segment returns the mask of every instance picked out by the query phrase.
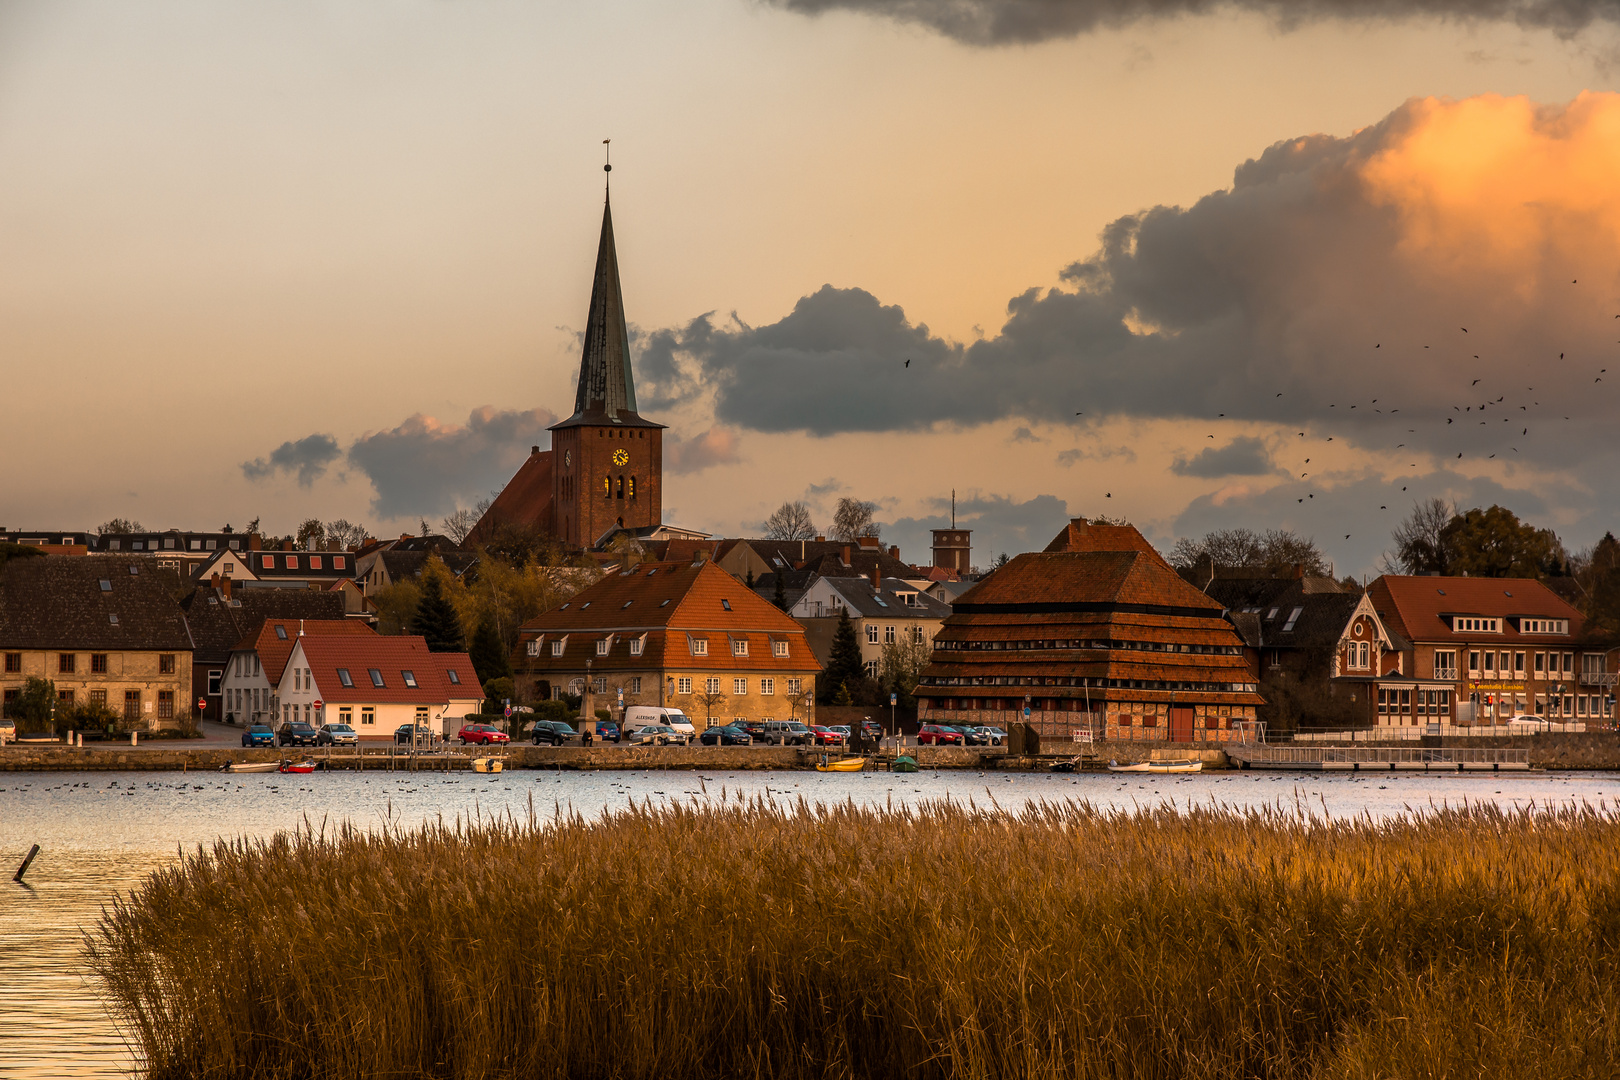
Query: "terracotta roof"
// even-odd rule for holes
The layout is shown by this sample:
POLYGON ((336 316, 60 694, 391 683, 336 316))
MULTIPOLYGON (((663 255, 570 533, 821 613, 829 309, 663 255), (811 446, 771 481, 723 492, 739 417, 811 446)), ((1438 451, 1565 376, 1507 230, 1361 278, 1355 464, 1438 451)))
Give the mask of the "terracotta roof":
POLYGON ((1486 640, 1553 645, 1578 641, 1585 631, 1582 614, 1535 579, 1383 575, 1374 581, 1368 589, 1380 618, 1405 639, 1416 642, 1481 642, 1486 640), (1569 635, 1521 634, 1518 623, 1518 616, 1569 620, 1569 635), (1501 633, 1453 632, 1450 619, 1452 615, 1494 617, 1502 620, 1501 633))
POLYGON ((424 637, 414 636, 332 634, 298 639, 318 690, 324 702, 441 703, 456 699, 482 698, 483 694, 466 652, 429 652, 424 637), (367 673, 373 667, 380 672, 385 686, 376 687, 367 673), (338 669, 348 670, 353 687, 343 687, 338 669), (414 689, 406 685, 403 672, 410 672, 418 685, 414 689), (461 684, 452 683, 447 673, 454 671, 461 684))
POLYGON ((1081 605, 1137 605, 1219 616, 1224 607, 1181 579, 1164 560, 1153 553, 1136 551, 1093 551, 1021 554, 956 599, 955 611, 968 614, 979 608, 1035 605, 1077 608, 1081 605))
POLYGON ((70 558, 46 557, 9 559, 0 570, 0 645, 8 648, 113 651, 191 651, 194 645, 183 614, 168 590, 174 576, 158 574, 152 561, 144 556, 88 555, 70 558))
POLYGON ((378 636, 369 625, 354 619, 291 619, 276 618, 265 620, 234 647, 231 652, 248 651, 256 653, 266 678, 273 685, 280 683, 285 666, 301 634, 307 637, 335 634, 378 636))
POLYGON ((227 659, 234 646, 258 627, 266 619, 343 619, 346 602, 341 594, 300 588, 245 588, 238 582, 228 602, 220 591, 205 585, 195 589, 181 604, 195 644, 195 662, 222 662, 227 659))
POLYGON ((482 516, 467 537, 466 545, 488 543, 499 526, 513 524, 531 527, 549 532, 552 528, 552 502, 553 470, 552 451, 535 448, 482 516))
POLYGON ((1091 524, 1081 517, 1073 520, 1044 548, 1044 553, 1113 551, 1135 551, 1151 555, 1163 563, 1163 558, 1138 530, 1129 525, 1109 525, 1091 524))

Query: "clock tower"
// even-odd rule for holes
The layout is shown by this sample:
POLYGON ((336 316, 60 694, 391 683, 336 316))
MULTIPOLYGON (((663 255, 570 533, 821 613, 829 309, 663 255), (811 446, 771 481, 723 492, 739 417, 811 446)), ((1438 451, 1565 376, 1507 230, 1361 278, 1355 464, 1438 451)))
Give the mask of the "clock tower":
POLYGON ((609 203, 605 206, 573 415, 550 428, 552 534, 570 548, 591 548, 610 528, 651 529, 661 525, 662 425, 642 418, 636 410, 634 384, 609 203))

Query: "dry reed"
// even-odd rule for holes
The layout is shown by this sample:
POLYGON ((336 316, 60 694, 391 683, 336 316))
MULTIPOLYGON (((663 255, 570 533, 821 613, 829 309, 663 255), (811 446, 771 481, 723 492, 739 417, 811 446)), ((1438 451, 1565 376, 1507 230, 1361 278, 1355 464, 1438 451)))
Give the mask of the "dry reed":
POLYGON ((524 822, 487 822, 372 834, 346 829, 216 845, 158 873, 106 914, 87 950, 154 1077, 935 1078, 1067 1077, 1121 1080, 1608 1077, 1620 1056, 1615 964, 1620 934, 1620 818, 1594 808, 1517 813, 1484 806, 1383 821, 1318 819, 1296 811, 1105 811, 1076 803, 1038 805, 1015 814, 944 803, 904 809, 730 801, 524 822))

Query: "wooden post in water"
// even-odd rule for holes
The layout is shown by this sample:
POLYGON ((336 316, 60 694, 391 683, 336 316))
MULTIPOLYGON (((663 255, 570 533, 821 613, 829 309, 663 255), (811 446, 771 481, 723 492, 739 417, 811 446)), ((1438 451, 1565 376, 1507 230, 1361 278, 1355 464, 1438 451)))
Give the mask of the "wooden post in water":
POLYGON ((40 846, 36 843, 32 847, 25 859, 14 875, 13 882, 22 883, 24 876, 40 850, 40 846))

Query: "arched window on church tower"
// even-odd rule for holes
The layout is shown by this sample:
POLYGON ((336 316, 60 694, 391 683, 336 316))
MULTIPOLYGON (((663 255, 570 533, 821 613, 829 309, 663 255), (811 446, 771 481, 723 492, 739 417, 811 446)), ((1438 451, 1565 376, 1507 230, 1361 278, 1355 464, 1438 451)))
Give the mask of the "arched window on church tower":
POLYGON ((622 500, 625 494, 624 489, 624 476, 621 474, 618 478, 616 495, 618 499, 622 500))
POLYGON ((604 498, 612 498, 612 480, 611 475, 606 475, 604 478, 604 498))
POLYGON ((633 500, 636 496, 636 488, 634 475, 629 477, 628 495, 633 500))

